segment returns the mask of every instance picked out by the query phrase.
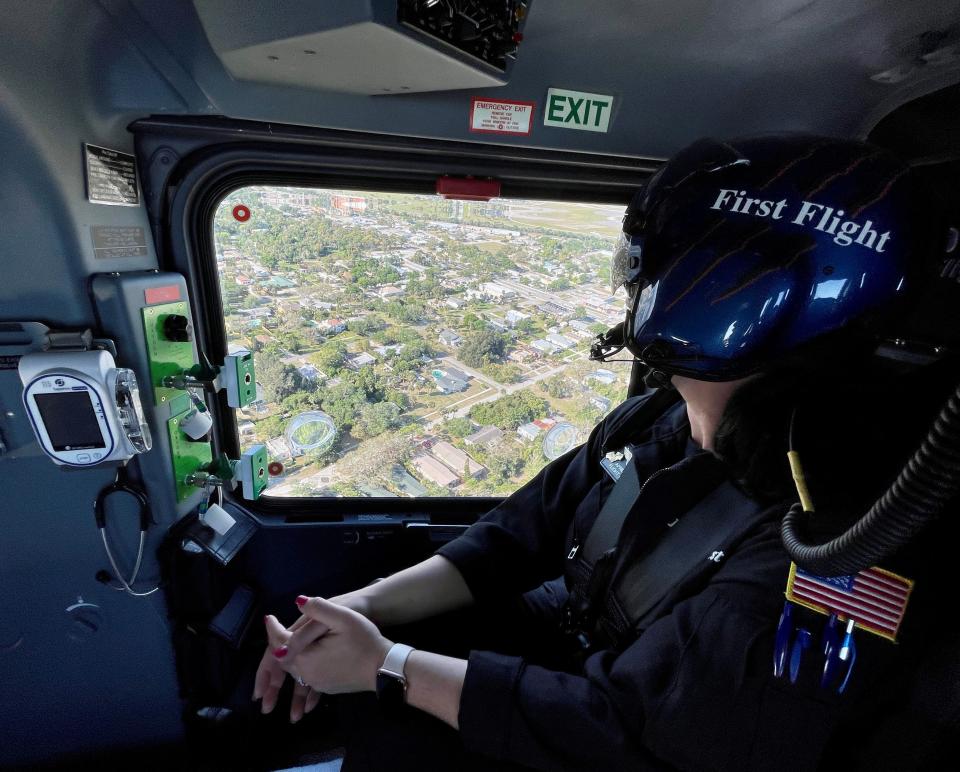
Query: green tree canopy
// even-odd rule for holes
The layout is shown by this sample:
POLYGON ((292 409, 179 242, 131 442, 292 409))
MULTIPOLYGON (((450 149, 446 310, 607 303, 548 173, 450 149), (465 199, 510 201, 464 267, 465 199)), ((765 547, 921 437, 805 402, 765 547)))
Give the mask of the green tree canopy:
POLYGON ((258 356, 256 363, 256 372, 257 380, 263 387, 267 402, 279 402, 303 388, 304 380, 302 376, 295 367, 282 361, 278 355, 265 351, 258 356))
POLYGON ((310 355, 310 360, 325 374, 329 376, 335 374, 343 368, 347 353, 347 348, 342 342, 335 340, 330 340, 323 344, 317 351, 310 355))
POLYGON ((451 437, 458 438, 463 438, 473 432, 473 424, 468 418, 462 417, 447 420, 442 426, 443 430, 448 433, 451 437))
POLYGON ((481 403, 474 405, 470 412, 470 417, 479 424, 493 424, 503 429, 512 430, 521 425, 545 414, 548 409, 548 403, 527 389, 523 389, 488 403, 481 403))
POLYGON ((380 402, 373 404, 366 404, 361 407, 358 417, 351 432, 359 439, 363 439, 378 436, 399 425, 401 413, 400 407, 390 402, 380 402))
POLYGON ((505 352, 507 344, 507 337, 490 329, 485 329, 472 332, 465 337, 460 349, 458 356, 467 365, 473 367, 481 367, 501 360, 505 352))

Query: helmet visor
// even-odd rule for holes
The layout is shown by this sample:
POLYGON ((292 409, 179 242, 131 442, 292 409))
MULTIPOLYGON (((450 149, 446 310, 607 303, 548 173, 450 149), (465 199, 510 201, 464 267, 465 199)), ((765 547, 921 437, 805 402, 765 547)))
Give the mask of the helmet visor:
POLYGON ((632 236, 621 231, 614 248, 610 269, 610 288, 611 294, 615 294, 621 286, 634 284, 639 280, 642 267, 643 236, 632 236))

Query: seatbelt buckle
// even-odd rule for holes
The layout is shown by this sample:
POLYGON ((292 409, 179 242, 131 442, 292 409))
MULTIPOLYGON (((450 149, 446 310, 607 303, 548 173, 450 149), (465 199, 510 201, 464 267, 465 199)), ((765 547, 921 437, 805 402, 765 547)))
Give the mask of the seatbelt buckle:
POLYGON ((581 653, 589 650, 593 646, 590 636, 586 634, 583 630, 579 619, 575 618, 573 610, 569 604, 564 608, 560 627, 562 634, 566 636, 575 643, 581 653))

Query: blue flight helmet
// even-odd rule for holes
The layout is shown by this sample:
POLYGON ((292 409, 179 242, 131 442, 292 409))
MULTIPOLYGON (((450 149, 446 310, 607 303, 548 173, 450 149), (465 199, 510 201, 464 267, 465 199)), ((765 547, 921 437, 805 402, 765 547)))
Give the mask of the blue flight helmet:
POLYGON ((881 149, 858 142, 807 136, 767 136, 723 143, 705 139, 687 148, 667 163, 634 198, 625 215, 622 234, 614 252, 611 269, 612 292, 625 285, 629 295, 622 342, 642 363, 663 374, 718 381, 742 378, 827 332, 884 318, 919 283, 941 230, 926 196, 918 190, 907 167, 881 149))

